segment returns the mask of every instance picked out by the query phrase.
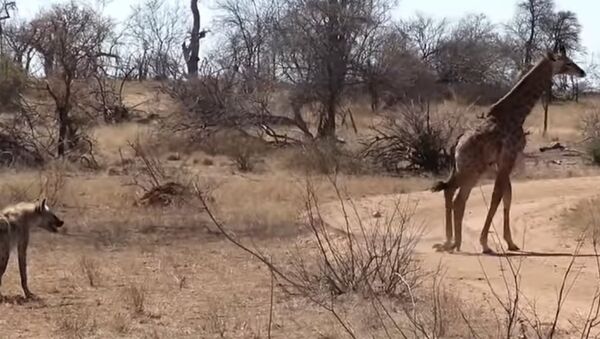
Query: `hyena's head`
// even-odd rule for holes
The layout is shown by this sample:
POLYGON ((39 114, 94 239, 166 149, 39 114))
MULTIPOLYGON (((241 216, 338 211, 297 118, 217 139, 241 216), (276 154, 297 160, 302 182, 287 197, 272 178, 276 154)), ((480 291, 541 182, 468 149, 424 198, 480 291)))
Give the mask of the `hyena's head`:
POLYGON ((65 223, 55 215, 46 204, 46 200, 45 198, 38 203, 35 208, 35 214, 37 218, 37 226, 38 226, 51 232, 58 232, 58 228, 59 228, 65 223))

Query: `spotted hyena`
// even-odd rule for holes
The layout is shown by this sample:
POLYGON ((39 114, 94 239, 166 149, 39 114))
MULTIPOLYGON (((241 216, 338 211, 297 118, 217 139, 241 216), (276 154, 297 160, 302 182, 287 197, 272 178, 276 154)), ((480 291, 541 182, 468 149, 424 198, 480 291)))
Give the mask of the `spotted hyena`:
POLYGON ((62 226, 64 222, 55 215, 46 204, 46 198, 38 202, 23 202, 8 206, 1 211, 2 217, 0 221, 0 286, 2 277, 6 269, 10 253, 12 248, 17 247, 19 268, 22 288, 25 294, 26 298, 35 298, 35 296, 29 289, 27 283, 27 272, 26 255, 29 238, 30 229, 34 227, 40 227, 51 232, 58 232, 58 228, 62 226))

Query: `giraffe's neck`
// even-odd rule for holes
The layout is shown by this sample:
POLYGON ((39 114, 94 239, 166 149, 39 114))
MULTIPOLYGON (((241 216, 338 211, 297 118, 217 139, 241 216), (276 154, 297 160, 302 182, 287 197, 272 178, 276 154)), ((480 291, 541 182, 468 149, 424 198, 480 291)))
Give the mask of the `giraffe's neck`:
POLYGON ((498 121, 521 125, 543 93, 551 84, 552 78, 552 62, 545 56, 503 97, 496 102, 491 108, 488 115, 493 117, 498 121))

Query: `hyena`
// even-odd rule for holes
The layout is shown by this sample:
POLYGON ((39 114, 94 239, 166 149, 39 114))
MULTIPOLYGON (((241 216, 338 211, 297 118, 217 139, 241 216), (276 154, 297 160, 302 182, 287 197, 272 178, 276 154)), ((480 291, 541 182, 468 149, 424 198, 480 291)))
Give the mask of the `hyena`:
POLYGON ((39 227, 52 232, 58 232, 58 228, 62 226, 64 222, 55 215, 46 204, 46 198, 38 202, 23 202, 6 207, 1 211, 0 230, 0 286, 2 277, 6 269, 11 250, 16 246, 18 254, 18 262, 22 288, 25 294, 26 298, 31 299, 36 297, 29 289, 27 283, 27 272, 26 255, 29 238, 30 229, 34 227, 39 227))

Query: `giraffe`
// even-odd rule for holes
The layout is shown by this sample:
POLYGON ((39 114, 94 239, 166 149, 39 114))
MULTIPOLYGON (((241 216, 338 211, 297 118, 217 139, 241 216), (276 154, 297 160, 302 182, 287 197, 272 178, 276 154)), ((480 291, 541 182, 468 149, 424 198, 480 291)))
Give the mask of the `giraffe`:
POLYGON ((564 46, 560 46, 553 52, 548 51, 540 59, 514 86, 506 95, 493 104, 484 117, 476 127, 462 134, 458 139, 454 149, 454 164, 450 175, 446 181, 439 181, 430 188, 432 192, 444 191, 445 207, 445 227, 446 243, 433 246, 442 251, 460 251, 462 232, 462 224, 466 203, 471 191, 483 173, 495 166, 495 182, 492 197, 480 237, 482 252, 488 254, 493 252, 488 245, 488 234, 491 223, 501 199, 504 207, 503 220, 503 236, 510 251, 518 251, 519 247, 512 240, 509 217, 512 197, 512 187, 510 177, 518 155, 523 151, 526 143, 526 135, 523 129, 523 123, 542 94, 551 82, 554 75, 563 74, 585 77, 585 72, 566 55, 564 46))

